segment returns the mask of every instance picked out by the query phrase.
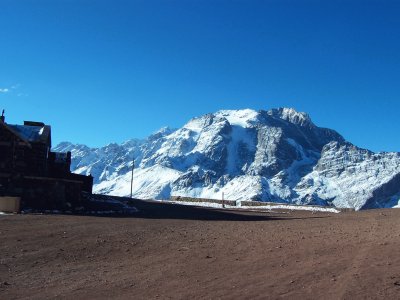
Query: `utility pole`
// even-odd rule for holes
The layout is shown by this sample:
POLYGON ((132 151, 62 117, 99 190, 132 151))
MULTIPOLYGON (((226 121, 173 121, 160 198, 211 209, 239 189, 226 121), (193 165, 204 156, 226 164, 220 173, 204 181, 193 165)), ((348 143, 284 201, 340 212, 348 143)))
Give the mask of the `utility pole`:
POLYGON ((133 186, 133 180, 134 164, 134 158, 133 156, 132 164, 131 179, 131 187, 130 198, 132 198, 133 186))

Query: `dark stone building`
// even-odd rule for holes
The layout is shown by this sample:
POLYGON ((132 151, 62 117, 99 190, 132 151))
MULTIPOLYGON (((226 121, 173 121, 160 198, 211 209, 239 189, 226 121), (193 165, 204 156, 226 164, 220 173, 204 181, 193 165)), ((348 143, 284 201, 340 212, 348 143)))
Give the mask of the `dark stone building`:
POLYGON ((25 121, 23 125, 13 125, 5 123, 4 110, 0 120, 0 196, 19 196, 22 200, 22 207, 54 209, 72 209, 82 204, 82 192, 92 193, 93 177, 70 173, 71 156, 70 152, 65 153, 51 152, 51 127, 40 122, 25 121))

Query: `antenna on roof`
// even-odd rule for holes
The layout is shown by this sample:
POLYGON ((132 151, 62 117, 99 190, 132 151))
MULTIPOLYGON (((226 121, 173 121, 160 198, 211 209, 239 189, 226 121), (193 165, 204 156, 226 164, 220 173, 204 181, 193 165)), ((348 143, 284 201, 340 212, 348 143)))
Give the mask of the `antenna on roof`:
POLYGON ((4 115, 5 111, 3 108, 2 113, 2 115, 1 115, 0 119, 4 124, 5 120, 5 116, 4 115))

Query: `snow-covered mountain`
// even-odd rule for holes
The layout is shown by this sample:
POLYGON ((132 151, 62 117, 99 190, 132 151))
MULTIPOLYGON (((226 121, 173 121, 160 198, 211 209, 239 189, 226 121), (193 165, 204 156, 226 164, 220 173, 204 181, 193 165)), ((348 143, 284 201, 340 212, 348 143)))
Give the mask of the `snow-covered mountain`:
POLYGON ((171 196, 184 196, 220 199, 224 192, 225 199, 240 200, 254 200, 306 204, 331 205, 358 209, 380 207, 393 207, 399 204, 400 194, 400 153, 375 153, 355 147, 333 130, 317 127, 313 123, 308 115, 289 108, 281 108, 267 111, 241 110, 225 110, 195 118, 179 129, 164 128, 150 136, 145 140, 131 140, 121 144, 110 144, 101 148, 93 148, 64 142, 55 147, 55 151, 71 151, 73 159, 71 168, 73 172, 93 176, 95 184, 94 191, 98 193, 126 196, 130 194, 132 161, 134 157, 133 190, 134 197, 143 198, 167 199, 171 196))

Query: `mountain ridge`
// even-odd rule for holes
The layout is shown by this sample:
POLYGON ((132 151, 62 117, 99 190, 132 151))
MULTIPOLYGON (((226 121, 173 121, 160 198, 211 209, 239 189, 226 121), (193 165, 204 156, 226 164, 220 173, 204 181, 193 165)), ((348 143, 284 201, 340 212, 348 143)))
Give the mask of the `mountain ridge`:
POLYGON ((71 168, 73 172, 94 176, 94 192, 124 196, 130 195, 131 170, 133 157, 135 162, 133 196, 140 198, 168 199, 171 195, 210 198, 220 198, 223 192, 227 198, 234 200, 252 200, 305 204, 331 205, 358 209, 397 206, 400 195, 400 154, 395 152, 383 152, 377 153, 354 146, 334 130, 316 126, 307 113, 298 112, 292 108, 280 108, 268 110, 222 110, 191 119, 182 128, 174 129, 165 127, 143 140, 133 139, 120 144, 113 143, 99 148, 90 148, 84 145, 75 145, 67 142, 61 143, 55 147, 55 151, 71 151, 73 158, 71 168))

